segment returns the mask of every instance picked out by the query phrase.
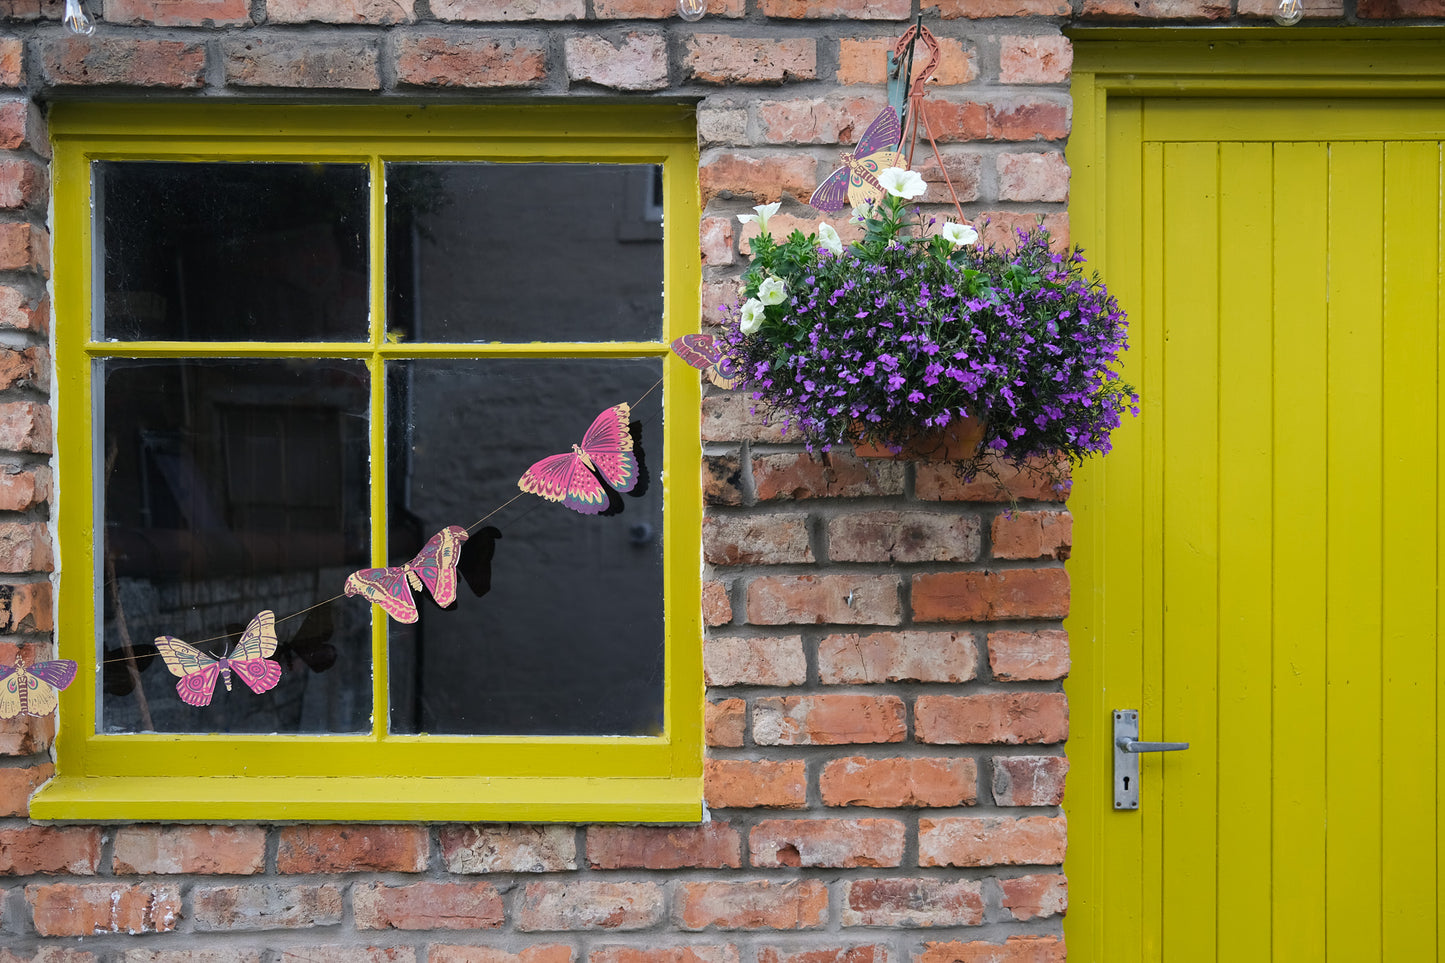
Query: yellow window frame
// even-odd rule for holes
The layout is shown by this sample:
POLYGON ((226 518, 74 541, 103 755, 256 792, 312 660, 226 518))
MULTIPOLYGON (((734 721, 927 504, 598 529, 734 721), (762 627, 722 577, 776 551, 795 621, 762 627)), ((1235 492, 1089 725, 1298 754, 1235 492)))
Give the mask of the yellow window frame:
MULTIPOLYGON (((561 821, 696 821, 701 815, 703 693, 700 612, 699 378, 668 350, 671 339, 695 329, 699 315, 698 162, 693 108, 683 106, 455 106, 295 107, 58 104, 49 119, 53 144, 55 350, 59 565, 57 634, 59 654, 83 667, 61 701, 55 777, 31 802, 32 818, 149 820, 298 819, 561 821), (95 360, 110 357, 258 358, 271 356, 363 358, 372 375, 371 440, 374 454, 385 439, 383 362, 403 358, 667 358, 661 390, 666 418, 659 475, 666 507, 664 727, 661 735, 604 737, 395 735, 387 732, 386 618, 373 615, 373 730, 359 735, 100 734, 96 730, 99 696, 96 663, 94 505, 97 478, 91 376, 95 360), (656 342, 396 344, 386 342, 382 165, 389 160, 603 162, 662 165, 665 216, 663 337, 656 342), (91 163, 97 160, 257 160, 367 163, 371 172, 370 325, 366 342, 324 343, 106 342, 92 336, 91 163)), ((385 458, 371 458, 373 531, 385 508, 385 458)), ((386 565, 386 545, 373 535, 373 565, 386 565)))

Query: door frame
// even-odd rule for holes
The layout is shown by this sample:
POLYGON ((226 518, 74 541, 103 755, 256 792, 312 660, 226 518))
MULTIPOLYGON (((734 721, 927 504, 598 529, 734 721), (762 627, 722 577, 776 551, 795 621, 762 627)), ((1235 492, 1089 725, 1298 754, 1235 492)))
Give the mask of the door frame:
MULTIPOLYGON (((1072 82, 1073 126, 1065 155, 1072 169, 1069 209, 1073 241, 1085 249, 1091 269, 1111 280, 1107 222, 1107 120, 1110 97, 1373 98, 1445 98, 1445 26, 1350 28, 1311 27, 1067 28, 1074 49, 1072 82)), ((1106 527, 1105 493, 1109 459, 1104 457, 1077 469, 1071 507, 1075 516, 1075 547, 1069 566, 1072 583, 1071 615, 1066 622, 1072 644, 1073 670, 1065 685, 1071 714, 1070 777, 1064 806, 1071 830, 1065 867, 1070 889, 1070 905, 1063 927, 1071 959, 1103 963, 1106 926, 1140 927, 1133 908, 1110 907, 1109 889, 1141 885, 1142 867, 1109 867, 1103 849, 1104 819, 1138 817, 1136 813, 1115 813, 1112 807, 1110 710, 1104 686, 1104 653, 1099 643, 1105 602, 1099 578, 1106 527)), ((1145 397, 1140 417, 1149 418, 1151 399, 1145 397)), ((1139 266, 1119 263, 1116 271, 1139 271, 1139 266)), ((1135 963, 1112 958, 1107 963, 1135 963)))

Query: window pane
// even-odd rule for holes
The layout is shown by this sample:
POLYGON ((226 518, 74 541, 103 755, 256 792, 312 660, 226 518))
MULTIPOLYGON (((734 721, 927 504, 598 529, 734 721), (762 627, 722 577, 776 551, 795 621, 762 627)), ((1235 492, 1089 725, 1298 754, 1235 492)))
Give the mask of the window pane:
POLYGON ((97 230, 97 260, 104 263, 103 298, 97 299, 101 338, 114 340, 241 341, 363 340, 367 337, 368 309, 367 252, 368 172, 363 164, 97 162, 94 166, 97 230))
MULTIPOLYGON (((390 623, 392 731, 470 734, 653 734, 661 732, 663 660, 662 487, 655 474, 663 446, 659 391, 632 412, 642 450, 642 478, 614 516, 587 516, 526 493, 486 522, 501 533, 494 541, 480 527, 462 549, 462 582, 455 611, 442 611, 425 601, 415 626, 390 623), (469 577, 490 590, 479 597, 466 585, 469 577)), ((468 526, 518 495, 517 481, 530 464, 546 456, 570 451, 604 408, 639 399, 662 375, 660 359, 553 361, 409 361, 389 368, 389 427, 393 442, 390 468, 393 563, 405 562, 433 534, 449 525, 468 526)))
POLYGON ((387 262, 389 327, 409 341, 553 342, 658 340, 662 332, 661 168, 653 165, 444 163, 395 163, 387 165, 387 262))
POLYGON ((356 600, 338 600, 295 618, 284 618, 339 593, 349 571, 365 565, 368 557, 368 392, 365 367, 360 361, 206 361, 113 359, 97 363, 106 412, 96 440, 104 509, 104 546, 97 562, 103 630, 103 732, 344 732, 370 729, 371 693, 369 610, 356 600), (181 702, 174 677, 160 658, 144 659, 157 635, 175 636, 213 657, 228 654, 237 639, 216 637, 243 630, 262 608, 275 611, 282 676, 275 689, 255 695, 236 674, 230 693, 217 681, 210 706, 199 708, 181 702), (140 657, 137 688, 126 654, 127 642, 140 657))

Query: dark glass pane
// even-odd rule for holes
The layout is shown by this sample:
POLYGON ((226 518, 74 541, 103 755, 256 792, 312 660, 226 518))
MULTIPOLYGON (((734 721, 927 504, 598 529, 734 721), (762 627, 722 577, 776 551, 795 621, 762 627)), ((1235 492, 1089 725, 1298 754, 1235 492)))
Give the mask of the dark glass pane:
POLYGON ((94 164, 97 223, 97 260, 104 263, 103 299, 98 306, 100 337, 113 340, 245 341, 363 340, 367 337, 368 311, 367 237, 369 200, 367 167, 352 164, 116 162, 94 164))
POLYGON ((662 331, 662 264, 660 168, 654 165, 444 163, 395 163, 387 165, 387 262, 389 327, 409 341, 591 342, 659 339, 662 331))
MULTIPOLYGON (((643 474, 634 492, 616 497, 623 510, 614 516, 587 516, 525 493, 478 528, 463 548, 457 607, 445 612, 429 601, 419 602, 420 620, 412 626, 390 623, 392 731, 462 734, 654 734, 661 731, 663 663, 662 487, 654 475, 661 458, 662 422, 658 392, 631 413, 643 451, 643 474), (467 583, 469 579, 488 591, 478 596, 467 583), (500 538, 489 537, 484 526, 494 526, 500 538)), ((636 402, 661 376, 659 359, 562 361, 409 361, 391 365, 388 380, 392 564, 408 561, 431 535, 449 525, 469 526, 519 494, 517 482, 533 461, 570 450, 604 409, 623 401, 636 402)))
POLYGON ((101 732, 353 732, 371 728, 370 607, 356 599, 341 599, 294 618, 285 618, 339 593, 349 572, 366 564, 368 556, 368 393, 366 368, 358 361, 110 360, 96 363, 104 386, 104 423, 98 430, 104 522, 97 595, 102 603, 104 690, 101 732), (126 647, 144 657, 158 635, 174 636, 213 656, 230 654, 238 633, 263 609, 275 611, 282 675, 275 689, 256 695, 235 675, 230 693, 217 681, 210 706, 199 709, 181 702, 174 677, 158 657, 138 666, 139 688, 128 664, 126 647))

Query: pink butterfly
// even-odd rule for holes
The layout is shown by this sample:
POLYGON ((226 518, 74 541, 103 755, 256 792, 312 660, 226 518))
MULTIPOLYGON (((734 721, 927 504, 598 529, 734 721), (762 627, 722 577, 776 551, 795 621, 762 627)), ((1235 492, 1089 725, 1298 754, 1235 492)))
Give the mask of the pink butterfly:
POLYGON ((586 432, 580 445, 574 445, 571 452, 549 456, 533 464, 517 483, 522 490, 552 501, 562 501, 565 506, 583 514, 599 514, 610 505, 610 498, 604 482, 620 493, 630 492, 638 483, 638 469, 629 428, 630 406, 625 402, 602 411, 586 432))
POLYGON ((58 704, 58 692, 71 684, 77 672, 77 663, 70 660, 41 661, 27 667, 23 658, 17 657, 14 666, 0 666, 0 718, 10 718, 22 715, 42 716, 53 712, 58 704))
POLYGON ((439 606, 445 608, 455 601, 457 594, 457 567, 461 546, 470 537, 464 528, 453 525, 443 529, 431 538, 414 558, 400 566, 359 570, 347 577, 343 593, 348 596, 360 595, 383 608, 391 618, 403 623, 415 623, 419 617, 413 594, 425 588, 439 606))
POLYGON ((671 345, 672 350, 692 367, 702 370, 708 381, 723 389, 734 389, 742 380, 742 376, 733 365, 731 359, 722 353, 714 335, 696 333, 684 335, 674 340, 671 345))
POLYGON ((156 637, 155 643, 169 671, 180 678, 176 686, 180 698, 190 706, 205 707, 211 702, 218 676, 223 680, 227 691, 231 691, 233 671, 254 692, 261 694, 275 687, 281 678, 281 666, 268 658, 277 648, 274 612, 264 609, 253 618, 236 647, 228 657, 214 657, 187 643, 170 636, 156 637))
POLYGON ((810 205, 821 211, 834 212, 880 199, 886 193, 876 177, 877 172, 885 168, 903 166, 903 155, 897 151, 902 135, 899 117, 891 105, 885 107, 866 129, 855 151, 841 156, 843 166, 833 172, 819 185, 810 198, 810 205))

